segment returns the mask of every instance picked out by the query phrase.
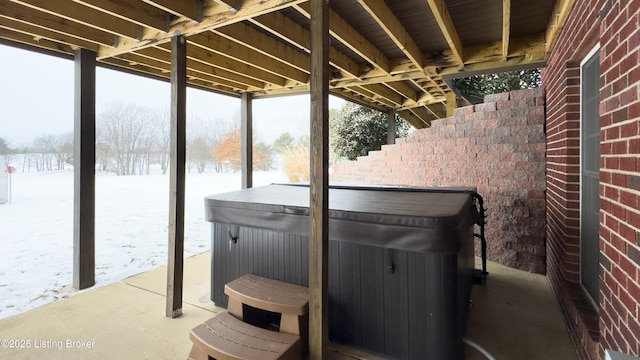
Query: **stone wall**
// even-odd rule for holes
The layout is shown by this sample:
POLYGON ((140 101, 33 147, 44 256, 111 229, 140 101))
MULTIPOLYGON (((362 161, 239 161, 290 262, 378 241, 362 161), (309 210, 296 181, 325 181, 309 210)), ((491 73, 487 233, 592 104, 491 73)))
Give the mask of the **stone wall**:
POLYGON ((538 273, 546 273, 545 226, 545 139, 544 128, 545 114, 544 89, 532 89, 487 96, 483 104, 456 109, 453 117, 433 121, 431 128, 416 130, 407 139, 398 139, 396 144, 383 146, 380 151, 374 151, 356 161, 343 163, 334 167, 331 177, 331 181, 341 181, 393 185, 434 186, 475 186, 484 198, 488 216, 486 230, 489 259, 516 268, 538 273))

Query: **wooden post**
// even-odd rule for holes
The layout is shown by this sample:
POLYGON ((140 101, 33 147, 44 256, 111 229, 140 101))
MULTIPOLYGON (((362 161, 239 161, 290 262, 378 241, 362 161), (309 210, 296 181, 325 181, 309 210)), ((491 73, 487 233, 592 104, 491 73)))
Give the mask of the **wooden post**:
POLYGON ((86 49, 78 49, 75 54, 74 126, 74 225, 73 288, 80 290, 93 286, 95 282, 95 102, 96 86, 95 82, 96 53, 86 49))
POLYGON ((186 103, 186 38, 177 34, 171 40, 171 123, 170 156, 170 190, 169 223, 168 275, 166 305, 166 316, 174 318, 180 316, 182 312, 183 268, 184 230, 185 175, 186 103))
POLYGON ((387 125, 388 129, 387 144, 395 144, 396 138, 396 134, 395 113, 396 115, 395 110, 391 109, 387 111, 387 125))
POLYGON ((328 202, 328 112, 329 74, 329 43, 328 20, 329 8, 327 0, 311 0, 311 26, 310 30, 311 44, 311 75, 310 79, 311 115, 310 216, 309 261, 309 286, 310 290, 309 315, 309 359, 318 360, 327 358, 328 344, 328 202))
POLYGON ((241 163, 242 189, 253 187, 253 158, 252 153, 253 149, 252 136, 252 94, 247 92, 242 94, 241 99, 241 163))
POLYGON ((446 115, 447 117, 451 117, 454 115, 454 111, 457 107, 457 101, 456 94, 453 92, 449 92, 445 94, 446 102, 446 115))

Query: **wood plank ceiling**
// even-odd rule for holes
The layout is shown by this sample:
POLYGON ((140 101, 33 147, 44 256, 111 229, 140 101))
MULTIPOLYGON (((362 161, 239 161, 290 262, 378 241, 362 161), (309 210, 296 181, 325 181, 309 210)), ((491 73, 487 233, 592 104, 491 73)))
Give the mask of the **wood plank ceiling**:
MULTIPOLYGON (((189 85, 235 96, 247 91, 258 97, 308 92, 310 75, 309 4, 302 0, 0 0, 0 40, 3 44, 48 50, 69 57, 80 47, 95 51, 100 64, 145 75, 168 79, 170 67, 170 39, 175 34, 187 35, 187 72, 189 85)), ((515 67, 539 67, 544 65, 574 0, 332 0, 330 4, 330 91, 334 95, 384 111, 394 109, 413 126, 420 128, 430 126, 430 120, 446 116, 446 102, 452 91, 443 79, 478 72, 495 72, 515 67)))

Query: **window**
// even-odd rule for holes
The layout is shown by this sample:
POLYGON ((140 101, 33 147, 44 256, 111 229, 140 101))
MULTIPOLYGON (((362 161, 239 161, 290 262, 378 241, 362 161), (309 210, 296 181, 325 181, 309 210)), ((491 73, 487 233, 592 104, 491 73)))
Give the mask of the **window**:
POLYGON ((596 305, 599 304, 599 208, 599 165, 600 151, 599 82, 600 72, 599 47, 597 46, 589 54, 581 64, 581 83, 580 136, 580 269, 581 283, 596 305))

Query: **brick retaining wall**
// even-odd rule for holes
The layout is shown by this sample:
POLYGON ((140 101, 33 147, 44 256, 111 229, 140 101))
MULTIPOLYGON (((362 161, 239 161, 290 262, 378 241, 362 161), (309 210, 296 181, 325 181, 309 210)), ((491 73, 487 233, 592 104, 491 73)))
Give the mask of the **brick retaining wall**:
POLYGON ((544 128, 545 114, 544 89, 532 89, 487 96, 483 104, 456 109, 453 117, 433 121, 431 128, 417 130, 407 139, 397 139, 396 145, 384 145, 380 151, 374 151, 356 161, 343 163, 334 167, 331 180, 374 184, 428 186, 475 186, 484 198, 488 216, 486 231, 489 259, 515 268, 538 273, 546 273, 545 226, 545 139, 544 128))

